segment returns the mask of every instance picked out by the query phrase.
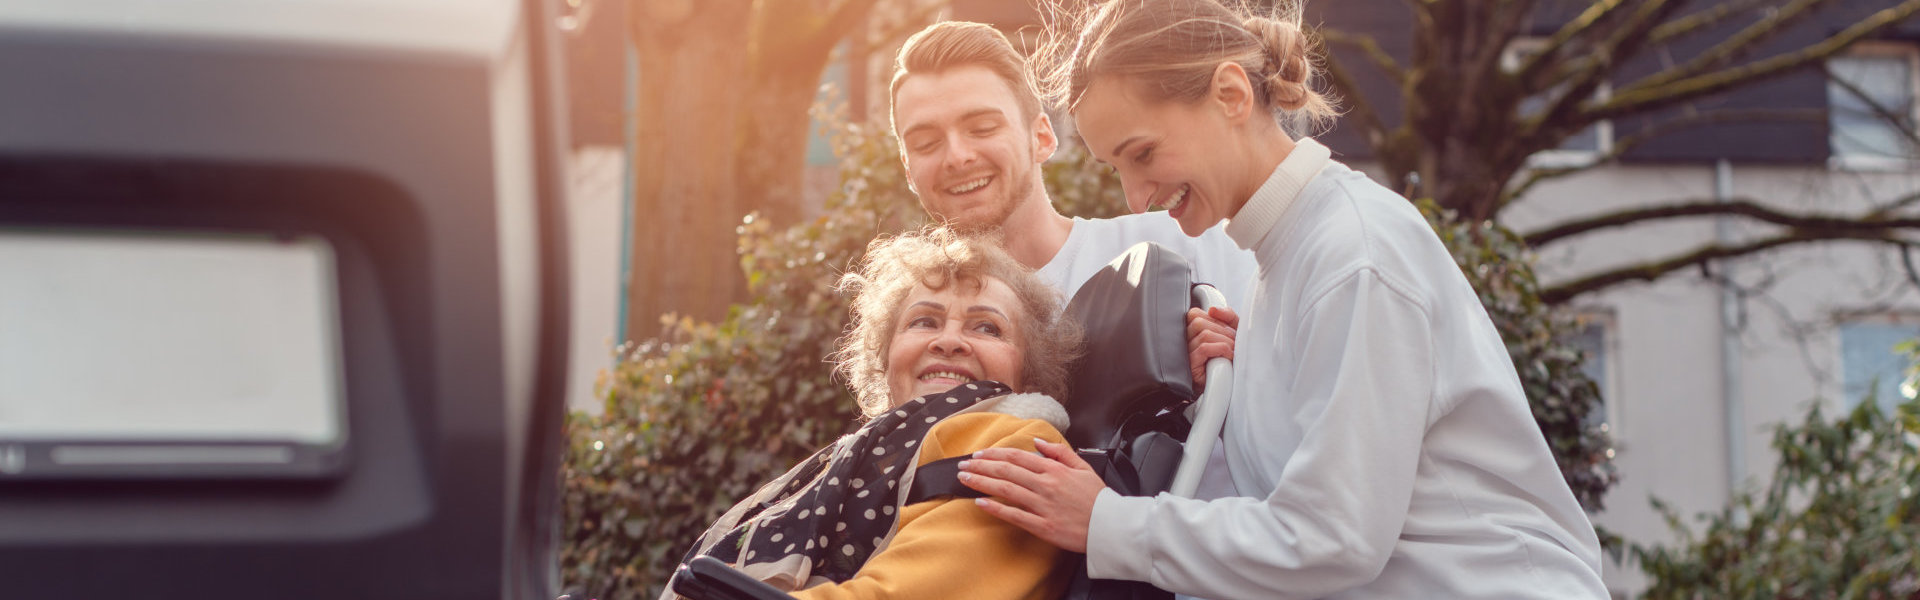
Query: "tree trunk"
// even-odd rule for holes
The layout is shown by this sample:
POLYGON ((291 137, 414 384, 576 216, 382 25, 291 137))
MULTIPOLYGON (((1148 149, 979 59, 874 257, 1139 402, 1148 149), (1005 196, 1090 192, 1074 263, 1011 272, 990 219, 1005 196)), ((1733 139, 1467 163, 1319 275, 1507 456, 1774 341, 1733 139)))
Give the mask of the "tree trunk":
MULTIPOLYGON (((795 27, 789 23, 767 23, 767 33, 758 37, 758 50, 749 67, 754 92, 744 99, 744 132, 739 165, 744 196, 752 200, 752 210, 759 210, 777 228, 789 227, 799 219, 803 186, 807 139, 812 122, 809 113, 837 36, 817 34, 815 28, 795 27)), ((765 20, 778 15, 762 15, 765 20)))
POLYGON ((705 320, 719 320, 745 286, 738 265, 735 228, 745 210, 737 168, 743 134, 743 86, 748 76, 750 0, 699 0, 662 0, 638 3, 630 14, 639 72, 635 116, 636 142, 633 154, 633 202, 626 338, 635 341, 659 335, 659 316, 671 311, 705 320))
POLYGON ((635 124, 639 140, 634 154, 635 208, 628 289, 627 340, 641 340, 659 335, 659 315, 672 312, 711 322, 724 319, 731 304, 746 300, 746 285, 739 267, 737 226, 748 212, 758 211, 780 228, 799 220, 810 106, 835 44, 863 19, 875 0, 755 2, 751 0, 636 0, 631 25, 641 68, 635 124))

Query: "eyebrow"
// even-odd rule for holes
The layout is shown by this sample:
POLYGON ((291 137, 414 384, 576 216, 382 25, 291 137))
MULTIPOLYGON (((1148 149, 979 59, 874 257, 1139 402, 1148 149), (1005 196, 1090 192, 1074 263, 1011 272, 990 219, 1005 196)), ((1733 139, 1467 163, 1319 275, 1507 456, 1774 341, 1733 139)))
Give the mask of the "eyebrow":
POLYGON ((1093 151, 1094 147, 1092 143, 1085 138, 1085 136, 1076 132, 1075 136, 1079 141, 1080 145, 1088 150, 1089 157, 1093 159, 1096 163, 1104 165, 1109 163, 1099 158, 1093 151))
POLYGON ((968 308, 969 312, 989 312, 998 315, 1004 319, 1008 318, 1003 312, 998 309, 991 306, 981 305, 975 305, 968 308))
MULTIPOLYGON (((967 112, 960 116, 959 120, 963 122, 979 118, 985 116, 1004 116, 1004 112, 996 108, 987 107, 985 108, 978 108, 967 112)), ((921 123, 913 126, 900 134, 902 138, 908 137, 922 130, 935 129, 935 125, 931 123, 921 123)))
MULTIPOLYGON (((986 312, 998 315, 1004 319, 1010 319, 1005 313, 994 307, 986 305, 975 305, 968 307, 968 312, 986 312)), ((923 300, 916 302, 908 307, 908 310, 924 306, 935 310, 944 312, 948 309, 945 305, 930 301, 923 300)))
POLYGON ((1144 136, 1135 136, 1125 139, 1113 149, 1112 155, 1117 157, 1121 156, 1124 150, 1130 145, 1137 141, 1141 140, 1144 136))

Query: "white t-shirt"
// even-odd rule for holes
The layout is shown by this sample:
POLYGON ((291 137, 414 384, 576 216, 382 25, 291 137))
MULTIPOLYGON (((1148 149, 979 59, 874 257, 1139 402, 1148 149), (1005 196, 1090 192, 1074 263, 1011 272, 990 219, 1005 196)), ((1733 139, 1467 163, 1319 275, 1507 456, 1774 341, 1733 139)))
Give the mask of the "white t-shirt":
POLYGON ((1565 482, 1533 417, 1505 346, 1475 293, 1427 223, 1409 202, 1343 165, 1328 161, 1325 147, 1304 139, 1227 227, 1234 239, 1254 249, 1263 271, 1250 305, 1241 314, 1225 439, 1232 480, 1243 495, 1206 502, 1169 496, 1125 497, 1102 490, 1095 503, 1088 542, 1088 568, 1092 577, 1146 581, 1175 592, 1219 598, 1403 598, 1604 599, 1599 545, 1593 528, 1565 482))
POLYGON ((1093 275, 1135 244, 1151 241, 1162 245, 1187 259, 1194 268, 1196 282, 1210 284, 1219 289, 1236 311, 1248 305, 1249 294, 1257 275, 1257 266, 1252 253, 1235 245, 1222 226, 1211 228, 1197 238, 1186 236, 1176 221, 1163 212, 1126 215, 1109 219, 1075 218, 1068 238, 1054 258, 1035 273, 1070 298, 1093 275))
MULTIPOLYGON (((1257 265, 1253 253, 1237 246, 1225 232, 1224 225, 1211 228, 1197 238, 1186 235, 1175 220, 1162 211, 1103 219, 1075 218, 1068 239, 1052 260, 1036 271, 1037 275, 1070 298, 1085 282, 1129 248, 1141 242, 1155 242, 1186 258, 1194 270, 1194 282, 1212 284, 1227 298, 1228 306, 1238 312, 1250 304, 1249 294, 1257 278, 1257 265)), ((1194 494, 1194 498, 1209 499, 1237 495, 1225 453, 1225 444, 1215 444, 1194 494)))

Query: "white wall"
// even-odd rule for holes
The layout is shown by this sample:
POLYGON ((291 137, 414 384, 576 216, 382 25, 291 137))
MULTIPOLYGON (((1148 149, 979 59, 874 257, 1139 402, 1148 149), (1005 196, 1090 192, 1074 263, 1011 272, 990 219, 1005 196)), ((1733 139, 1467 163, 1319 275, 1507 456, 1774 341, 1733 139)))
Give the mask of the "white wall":
MULTIPOLYGON (((1920 304, 1893 251, 1860 242, 1839 242, 1780 250, 1736 260, 1724 271, 1743 292, 1734 327, 1739 343, 1731 363, 1722 356, 1721 287, 1692 268, 1647 284, 1630 284, 1575 300, 1575 307, 1614 314, 1610 404, 1621 483, 1607 496, 1607 509, 1595 521, 1637 543, 1669 542, 1674 538, 1647 500, 1657 496, 1684 515, 1719 509, 1729 499, 1728 442, 1722 365, 1733 368, 1742 416, 1738 425, 1745 469, 1734 477, 1761 486, 1775 465, 1769 441, 1773 425, 1798 419, 1816 398, 1840 408, 1839 340, 1833 323, 1837 315, 1861 309, 1920 311, 1920 304)), ((1582 216, 1634 206, 1713 197, 1712 165, 1606 167, 1540 186, 1504 215, 1521 233, 1582 216)), ((1920 172, 1854 173, 1822 168, 1735 164, 1732 192, 1793 213, 1860 214, 1871 205, 1920 191, 1920 172)), ((1704 218, 1599 233, 1542 249, 1538 270, 1549 285, 1634 261, 1671 255, 1715 240, 1714 219, 1704 218)), ((1630 593, 1645 585, 1636 565, 1609 566, 1608 585, 1630 593)), ((1778 233, 1779 229, 1743 219, 1731 231, 1736 240, 1778 233)))
POLYGON ((571 340, 567 398, 567 408, 598 414, 604 407, 603 399, 595 395, 596 381, 613 363, 613 350, 616 343, 622 245, 623 196, 625 187, 626 155, 619 147, 588 147, 576 151, 569 162, 568 212, 571 256, 571 340))

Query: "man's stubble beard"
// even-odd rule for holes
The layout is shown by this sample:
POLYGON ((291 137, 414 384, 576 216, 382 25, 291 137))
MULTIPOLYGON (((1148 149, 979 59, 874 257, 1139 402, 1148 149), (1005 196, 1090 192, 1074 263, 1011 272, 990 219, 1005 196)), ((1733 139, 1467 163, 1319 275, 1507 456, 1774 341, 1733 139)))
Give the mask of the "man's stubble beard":
POLYGON ((1001 203, 997 211, 987 219, 978 222, 964 223, 956 221, 948 221, 947 225, 958 232, 969 235, 983 235, 997 238, 1001 237, 1007 221, 1024 202, 1030 201, 1033 194, 1030 187, 1022 186, 1019 190, 1011 193, 1005 202, 1001 203))
MULTIPOLYGON (((1003 239, 1006 221, 1026 203, 1032 201, 1036 194, 1032 182, 1040 166, 1028 163, 1021 163, 1025 168, 1019 173, 1008 172, 1009 180, 1017 180, 1017 184, 1007 188, 1008 197, 999 206, 997 211, 984 221, 971 223, 963 223, 935 215, 946 223, 943 224, 962 234, 988 236, 998 240, 1003 239)), ((1027 152, 1031 155, 1031 141, 1027 152)))

